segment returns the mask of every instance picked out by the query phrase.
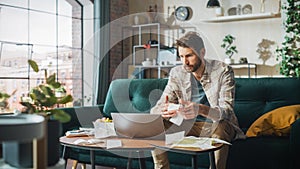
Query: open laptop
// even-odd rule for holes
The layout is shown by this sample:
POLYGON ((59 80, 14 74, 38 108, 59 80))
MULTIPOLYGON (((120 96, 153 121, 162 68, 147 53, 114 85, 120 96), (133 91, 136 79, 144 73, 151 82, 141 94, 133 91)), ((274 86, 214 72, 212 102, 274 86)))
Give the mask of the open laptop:
POLYGON ((118 136, 123 137, 141 139, 153 139, 157 140, 157 139, 161 140, 165 139, 165 132, 164 128, 163 119, 160 114, 139 113, 111 113, 111 114, 116 132, 118 136))
POLYGON ((102 118, 104 116, 101 113, 100 109, 98 107, 94 107, 90 106, 92 107, 76 107, 75 109, 76 115, 80 124, 82 128, 94 128, 93 123, 95 121, 98 119, 102 118))

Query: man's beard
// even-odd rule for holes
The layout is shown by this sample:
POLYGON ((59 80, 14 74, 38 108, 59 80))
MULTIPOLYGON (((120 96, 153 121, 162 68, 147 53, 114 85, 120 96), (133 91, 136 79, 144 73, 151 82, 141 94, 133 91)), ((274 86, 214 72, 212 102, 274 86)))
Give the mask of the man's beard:
POLYGON ((188 65, 184 64, 184 68, 187 72, 191 73, 197 71, 201 65, 202 63, 201 59, 198 58, 197 62, 193 65, 188 65))

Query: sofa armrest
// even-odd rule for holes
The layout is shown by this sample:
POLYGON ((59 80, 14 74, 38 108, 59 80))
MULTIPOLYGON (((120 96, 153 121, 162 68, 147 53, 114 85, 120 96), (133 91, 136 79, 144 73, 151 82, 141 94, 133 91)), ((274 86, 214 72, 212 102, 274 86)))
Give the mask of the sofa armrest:
POLYGON ((290 149, 291 167, 289 168, 293 169, 296 168, 300 166, 300 161, 298 157, 299 157, 300 151, 300 119, 298 119, 292 124, 290 136, 290 149))

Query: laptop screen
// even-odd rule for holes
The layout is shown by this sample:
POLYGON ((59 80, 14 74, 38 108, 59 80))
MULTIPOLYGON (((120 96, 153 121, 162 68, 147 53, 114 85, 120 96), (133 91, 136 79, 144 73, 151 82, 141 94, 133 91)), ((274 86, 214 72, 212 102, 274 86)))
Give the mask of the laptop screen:
POLYGON ((76 115, 80 124, 83 128, 93 128, 93 121, 97 121, 96 120, 103 117, 99 108, 97 107, 77 107, 79 108, 75 108, 76 115))

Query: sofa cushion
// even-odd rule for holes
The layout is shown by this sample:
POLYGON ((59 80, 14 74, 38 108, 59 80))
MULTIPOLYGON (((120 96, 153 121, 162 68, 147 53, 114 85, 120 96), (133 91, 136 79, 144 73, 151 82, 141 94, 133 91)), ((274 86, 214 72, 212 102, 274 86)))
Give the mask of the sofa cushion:
POLYGON ((104 106, 103 111, 104 116, 111 117, 111 112, 125 112, 123 113, 132 112, 138 113, 141 112, 150 112, 151 107, 155 105, 157 101, 160 97, 169 79, 117 79, 112 81, 109 88, 104 106))
POLYGON ((300 118, 300 105, 292 105, 290 106, 286 106, 275 109, 263 115, 259 118, 251 125, 246 134, 246 136, 251 137, 262 135, 287 136, 288 134, 289 136, 291 124, 300 118))
POLYGON ((248 128, 252 125, 254 121, 264 114, 269 112, 277 108, 285 106, 292 105, 300 104, 300 92, 299 88, 300 84, 300 78, 236 78, 236 87, 235 100, 234 111, 238 119, 239 124, 242 129, 246 132, 248 128))

